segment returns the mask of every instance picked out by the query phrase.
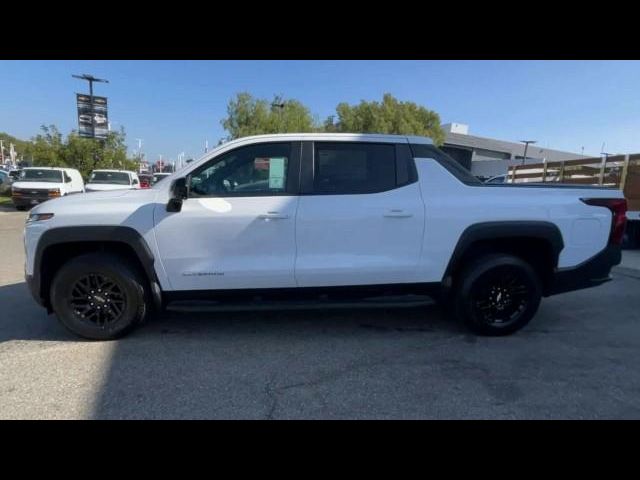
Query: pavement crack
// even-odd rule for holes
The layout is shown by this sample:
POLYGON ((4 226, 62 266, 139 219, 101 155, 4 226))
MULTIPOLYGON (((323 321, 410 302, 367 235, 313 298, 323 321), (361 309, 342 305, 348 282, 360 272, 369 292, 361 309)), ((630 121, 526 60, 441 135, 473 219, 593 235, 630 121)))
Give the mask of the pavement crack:
POLYGON ((274 379, 272 378, 266 383, 264 390, 268 400, 269 404, 267 412, 265 416, 265 420, 274 420, 275 412, 278 406, 278 389, 274 389, 272 386, 274 379))

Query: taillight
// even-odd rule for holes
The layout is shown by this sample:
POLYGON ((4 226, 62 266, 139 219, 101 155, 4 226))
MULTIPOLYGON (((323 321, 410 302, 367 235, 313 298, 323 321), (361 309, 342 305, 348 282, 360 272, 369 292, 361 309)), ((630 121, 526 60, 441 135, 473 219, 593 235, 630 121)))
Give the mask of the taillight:
POLYGON ((626 217, 627 207, 627 203, 626 199, 596 198, 586 198, 580 200, 589 205, 607 207, 612 213, 612 225, 609 239, 609 243, 618 245, 622 243, 627 219, 626 217))

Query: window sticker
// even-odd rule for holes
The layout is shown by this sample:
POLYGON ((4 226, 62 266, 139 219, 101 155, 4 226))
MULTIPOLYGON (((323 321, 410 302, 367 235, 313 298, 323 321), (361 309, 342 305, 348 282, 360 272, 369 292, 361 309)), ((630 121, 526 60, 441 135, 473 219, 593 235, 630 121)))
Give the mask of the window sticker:
POLYGON ((285 157, 277 157, 275 158, 269 158, 269 189, 283 189, 284 187, 285 157))

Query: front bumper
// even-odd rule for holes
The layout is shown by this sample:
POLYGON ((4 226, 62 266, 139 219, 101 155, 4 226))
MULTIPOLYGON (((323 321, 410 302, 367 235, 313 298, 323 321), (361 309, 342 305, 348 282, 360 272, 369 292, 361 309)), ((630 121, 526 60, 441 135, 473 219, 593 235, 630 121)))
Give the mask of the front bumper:
POLYGON ((570 291, 598 286, 611 280, 610 273, 613 266, 620 264, 621 260, 621 247, 618 245, 608 245, 605 249, 590 259, 575 267, 557 269, 555 273, 549 289, 546 295, 553 295, 570 291))
POLYGON ((38 195, 22 195, 18 196, 12 196, 12 200, 15 207, 24 207, 37 205, 46 201, 50 200, 54 198, 60 198, 58 197, 53 197, 38 195))

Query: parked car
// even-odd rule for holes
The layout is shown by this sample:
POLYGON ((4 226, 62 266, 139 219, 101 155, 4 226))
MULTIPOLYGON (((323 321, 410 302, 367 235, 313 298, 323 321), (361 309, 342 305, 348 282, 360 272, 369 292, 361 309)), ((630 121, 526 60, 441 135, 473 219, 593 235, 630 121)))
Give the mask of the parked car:
POLYGON ((89 180, 86 185, 86 191, 90 192, 112 190, 135 189, 141 189, 139 178, 136 172, 123 170, 112 170, 102 169, 92 171, 89 180))
POLYGON ((154 185, 160 181, 172 175, 172 173, 160 172, 158 172, 153 174, 153 185, 154 185))
POLYGON ((12 180, 8 172, 4 171, 5 170, 0 170, 0 194, 5 194, 11 190, 11 186, 12 180))
POLYGON ((153 176, 149 174, 138 174, 138 176, 140 183, 140 187, 143 188, 149 188, 152 186, 153 182, 153 176))
POLYGON ((492 177, 484 181, 484 183, 489 184, 502 184, 509 183, 508 175, 506 174, 502 174, 504 175, 500 175, 492 177))
POLYGON ((76 193, 80 193, 84 192, 84 183, 79 170, 68 168, 42 167, 29 167, 21 170, 20 177, 11 184, 12 200, 17 210, 24 210, 31 206, 36 205, 45 201, 76 193))
POLYGON ((425 138, 387 135, 314 134, 287 134, 247 137, 225 143, 153 189, 62 198, 34 208, 25 227, 26 280, 34 299, 56 315, 70 331, 90 339, 109 339, 124 335, 153 312, 173 302, 208 299, 218 302, 250 301, 252 305, 272 301, 313 300, 338 303, 377 296, 399 302, 399 295, 432 295, 447 306, 447 310, 479 335, 504 335, 517 331, 531 320, 544 296, 599 285, 609 280, 610 269, 621 260, 620 244, 625 222, 626 202, 619 191, 597 187, 577 188, 548 185, 485 185, 425 138))

